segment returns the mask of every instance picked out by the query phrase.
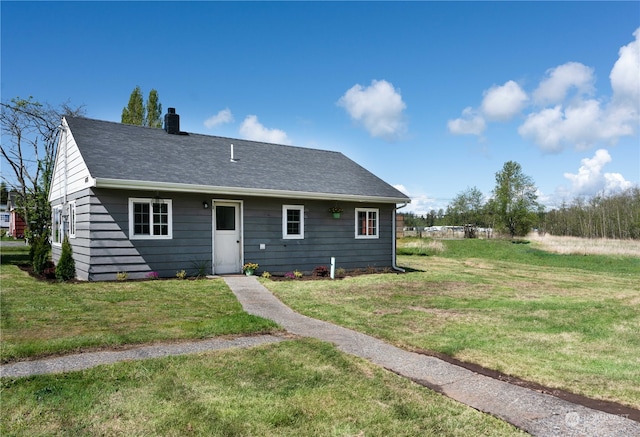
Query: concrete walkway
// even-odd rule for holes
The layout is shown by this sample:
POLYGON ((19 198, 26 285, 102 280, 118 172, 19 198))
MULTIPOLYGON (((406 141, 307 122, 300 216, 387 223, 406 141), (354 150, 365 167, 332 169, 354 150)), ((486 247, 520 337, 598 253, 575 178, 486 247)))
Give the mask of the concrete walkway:
POLYGON ((285 305, 274 296, 253 277, 231 276, 224 279, 248 313, 271 319, 293 334, 320 339, 335 344, 340 350, 367 360, 436 390, 457 401, 500 418, 536 436, 616 436, 625 437, 640 436, 640 423, 618 416, 601 412, 567 402, 558 398, 481 375, 436 358, 406 351, 364 334, 298 314, 285 305))
MULTIPOLYGON (((500 418, 536 436, 601 436, 640 437, 640 423, 618 416, 583 407, 545 394, 480 375, 436 358, 406 351, 364 334, 298 314, 286 306, 275 297, 253 277, 239 276, 229 276, 224 279, 247 312, 273 320, 291 333, 306 337, 311 337, 333 343, 342 351, 360 357, 431 388, 462 403, 500 418)), ((77 354, 39 360, 12 363, 0 366, 0 377, 15 377, 80 370, 108 363, 201 352, 236 347, 248 347, 281 341, 281 337, 266 335, 260 336, 229 338, 217 338, 200 341, 141 346, 117 351, 104 351, 77 354)))

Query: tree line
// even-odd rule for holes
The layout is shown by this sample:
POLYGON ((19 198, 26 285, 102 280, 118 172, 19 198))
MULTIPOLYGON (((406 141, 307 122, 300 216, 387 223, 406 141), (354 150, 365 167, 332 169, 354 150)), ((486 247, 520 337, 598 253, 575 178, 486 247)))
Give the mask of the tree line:
MULTIPOLYGON (((509 186, 504 169, 496 175, 497 184, 490 199, 486 201, 481 191, 475 187, 469 188, 457 194, 445 209, 433 210, 423 216, 410 213, 404 213, 404 226, 420 228, 434 226, 460 226, 468 224, 484 228, 492 228, 497 231, 514 236, 523 236, 532 230, 557 236, 570 236, 586 238, 640 239, 640 188, 636 186, 620 192, 607 194, 601 193, 590 198, 582 196, 563 203, 559 208, 547 209, 535 200, 535 187, 530 179, 526 178, 529 207, 523 209, 521 201, 513 201, 511 206, 506 206, 503 200, 513 195, 504 191, 504 187, 509 186), (511 216, 504 214, 510 210, 511 216), (501 183, 503 188, 498 189, 501 183)), ((515 163, 506 163, 505 167, 511 167, 515 163)), ((514 194, 520 189, 513 185, 514 194)), ((518 177, 510 179, 513 183, 518 177)), ((527 196, 521 199, 526 202, 527 196)))
POLYGON ((606 195, 602 193, 591 198, 577 197, 570 204, 564 203, 558 208, 545 213, 542 225, 542 230, 550 234, 560 236, 570 236, 590 238, 633 239, 640 239, 640 188, 636 186, 621 192, 606 195))

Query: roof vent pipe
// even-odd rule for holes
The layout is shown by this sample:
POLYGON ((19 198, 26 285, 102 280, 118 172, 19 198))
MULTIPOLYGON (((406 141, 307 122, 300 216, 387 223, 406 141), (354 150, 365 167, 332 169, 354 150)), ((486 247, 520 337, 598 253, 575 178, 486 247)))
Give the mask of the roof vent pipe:
POLYGON ((164 117, 164 129, 167 133, 176 135, 180 134, 180 119, 179 115, 175 113, 175 108, 168 108, 167 113, 164 117))

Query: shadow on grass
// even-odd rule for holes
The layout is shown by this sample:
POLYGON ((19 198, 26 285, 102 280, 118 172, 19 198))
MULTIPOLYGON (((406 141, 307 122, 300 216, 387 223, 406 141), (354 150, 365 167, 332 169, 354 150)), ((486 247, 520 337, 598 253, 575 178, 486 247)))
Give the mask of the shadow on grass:
POLYGON ((413 268, 404 266, 400 266, 398 267, 402 269, 407 273, 411 273, 418 272, 422 273, 426 272, 426 270, 418 269, 413 268))
POLYGON ((29 263, 29 246, 4 247, 4 246, 0 248, 0 263, 3 265, 11 264, 14 265, 19 265, 29 263))

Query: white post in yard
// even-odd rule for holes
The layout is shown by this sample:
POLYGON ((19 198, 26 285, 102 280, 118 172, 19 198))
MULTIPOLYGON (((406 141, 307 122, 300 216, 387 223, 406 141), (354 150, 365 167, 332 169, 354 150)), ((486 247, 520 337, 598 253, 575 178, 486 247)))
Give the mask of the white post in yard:
POLYGON ((331 279, 334 279, 335 277, 335 257, 331 257, 331 266, 330 275, 331 279))

